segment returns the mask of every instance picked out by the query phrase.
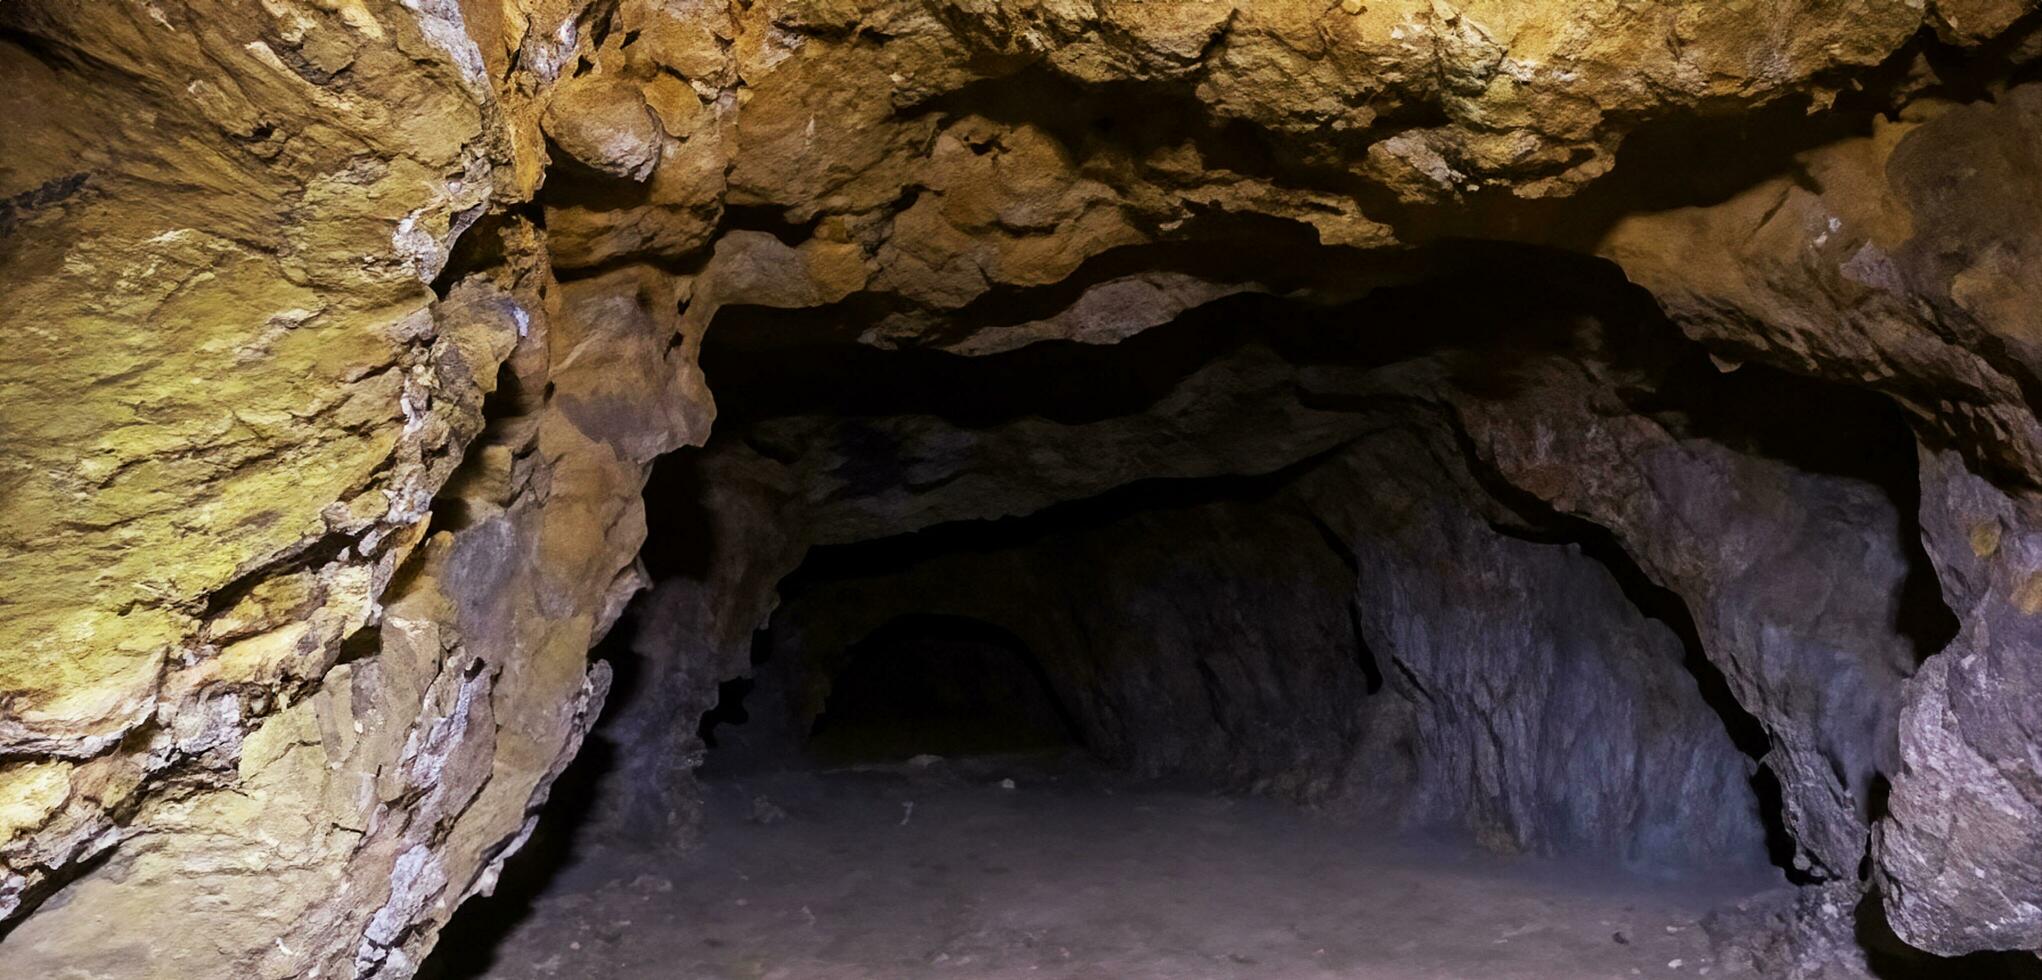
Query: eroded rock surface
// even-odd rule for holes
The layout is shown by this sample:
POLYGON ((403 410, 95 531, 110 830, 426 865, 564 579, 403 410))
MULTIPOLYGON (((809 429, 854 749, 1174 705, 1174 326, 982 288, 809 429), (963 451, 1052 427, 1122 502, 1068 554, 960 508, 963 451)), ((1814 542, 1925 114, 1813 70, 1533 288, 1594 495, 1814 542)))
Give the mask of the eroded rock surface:
MULTIPOLYGON (((78 4, 21 0, 0 11, 0 68, 14 125, 0 156, 0 323, 17 342, 0 364, 0 906, 6 972, 163 976, 407 976, 461 898, 487 888, 603 704, 607 671, 586 657, 640 585, 645 498, 695 524, 647 600, 636 644, 653 665, 619 704, 612 729, 633 742, 613 811, 684 847, 697 718, 810 548, 1037 511, 1143 479, 1261 475, 1364 444, 1386 404, 1459 474, 1404 489, 1414 525, 1318 505, 1362 569, 1363 631, 1409 705, 1436 694, 1413 806, 1523 847, 1559 839, 1528 774, 1591 769, 1612 788, 1647 779, 1741 791, 1731 772, 1755 755, 1780 786, 1782 827, 1831 911, 1875 889, 1898 936, 1928 952, 2042 948, 2037 613, 2036 227, 2036 17, 2022 0, 1744 4, 1121 2, 538 0, 78 4), (1610 613, 1560 646, 1660 650, 1649 691, 1709 664, 1751 732, 1719 731, 1738 751, 1607 764, 1555 755, 1462 757, 1455 713, 1507 713, 1502 700, 1452 679, 1496 624, 1455 620, 1450 594, 1540 588, 1610 613), (1750 388, 1685 399, 1681 371, 1737 379, 1739 367, 1867 391, 1852 419, 1897 406, 1921 463, 1898 474, 1726 436, 1712 427, 1750 388), (1613 331, 1572 347, 1497 308, 1474 326, 1440 317, 1457 293, 1531 294, 1544 277, 1610 273, 1417 247, 1452 236, 1517 240, 1605 256, 1647 291, 1691 345, 1622 351, 1632 315, 1557 302, 1613 331), (1444 553, 1516 571, 1386 590, 1382 572, 1444 553), (713 389, 731 392, 730 436, 640 497, 654 459, 710 438, 713 389), (1299 354, 1329 322, 1365 324, 1378 340, 1329 359, 1299 354), (1948 625, 1901 622, 1939 593, 1948 625), (1273 346, 1237 337, 1287 323, 1304 326, 1273 346), (990 414, 945 417, 957 389, 990 414), (1412 617, 1459 624, 1418 638, 1412 617)), ((1340 768, 1317 742, 1276 737, 1207 749, 1127 744, 1292 790, 1340 768)), ((1584 810, 1580 836, 1653 848, 1652 827, 1620 793, 1584 810)), ((1522 718, 1528 732, 1566 719, 1562 697, 1522 718)), ((1528 613, 1524 631, 1575 626, 1528 613)))
MULTIPOLYGON (((1001 533, 992 545, 958 529, 962 543, 891 572, 864 573, 800 588, 773 621, 771 656, 799 731, 825 712, 843 656, 862 638, 913 612, 962 616, 1004 627, 1026 643, 1094 751, 1140 774, 1198 776, 1222 786, 1374 811, 1416 827, 1460 827, 1500 850, 1611 854, 1646 863, 1764 863, 1763 831, 1744 758, 1681 665, 1682 643, 1666 625, 1645 619, 1607 569, 1572 545, 1511 539, 1465 508, 1472 479, 1454 470, 1452 443, 1426 445, 1426 433, 1377 417, 1381 429, 1298 474, 1258 480, 1249 496, 1182 502, 1202 485, 1148 484, 1113 497, 1115 511, 1161 493, 1165 502, 1120 518, 1077 517, 1075 529, 1001 533)), ((1035 522, 1053 528, 1072 519, 1051 511, 1035 522)))

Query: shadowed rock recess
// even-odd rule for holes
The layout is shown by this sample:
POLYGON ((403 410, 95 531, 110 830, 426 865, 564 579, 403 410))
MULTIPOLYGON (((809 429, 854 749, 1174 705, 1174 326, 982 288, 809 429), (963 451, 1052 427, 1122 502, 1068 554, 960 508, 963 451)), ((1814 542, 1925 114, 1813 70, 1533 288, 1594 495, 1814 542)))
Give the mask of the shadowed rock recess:
POLYGON ((2042 18, 2032 0, 1776 0, 1761 3, 1475 0, 17 0, 0 5, 0 551, 0 976, 409 978, 465 900, 484 894, 534 831, 668 855, 701 847, 704 757, 771 759, 1081 747, 1110 767, 1531 855, 1609 857, 1638 868, 1767 868, 1787 886, 1710 919, 1724 962, 1780 978, 2028 975, 2042 943, 2042 18), (577 753, 590 759, 569 815, 538 817, 577 753))

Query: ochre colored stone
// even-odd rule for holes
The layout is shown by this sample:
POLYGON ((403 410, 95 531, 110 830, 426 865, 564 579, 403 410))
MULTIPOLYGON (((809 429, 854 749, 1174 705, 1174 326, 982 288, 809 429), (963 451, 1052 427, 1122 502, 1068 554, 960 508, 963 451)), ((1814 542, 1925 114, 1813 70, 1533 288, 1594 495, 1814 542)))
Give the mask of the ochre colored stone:
MULTIPOLYGON (((1604 257, 1652 299, 1726 386, 1772 372, 1872 392, 1905 413, 1921 464, 1907 508, 1859 479, 1791 466, 1625 399, 1674 386, 1615 348, 1494 365, 1415 356, 1370 382, 1258 348, 1184 368, 1138 411, 1076 422, 1032 411, 971 428, 912 413, 866 426, 900 478, 875 487, 840 440, 839 420, 791 414, 755 428, 756 447, 703 454, 717 538, 701 582, 661 583, 654 631, 685 656, 620 723, 700 713, 806 548, 1032 511, 1143 478, 1274 472, 1360 439, 1344 398, 1392 399, 1452 418, 1428 438, 1465 455, 1435 484, 1509 486, 1517 503, 1604 528, 1658 586, 1682 596, 1732 698, 1758 721, 1801 869, 1828 882, 1799 912, 1807 943, 1834 936, 1870 873, 1900 938, 1935 953, 2042 948, 2042 790, 2029 767, 2041 718, 2042 429, 2031 397, 2042 361, 2040 86, 2014 83, 2041 52, 2027 0, 1790 3, 783 0, 534 0, 110 3, 15 0, 0 7, 0 79, 9 110, 0 184, 0 758, 0 975, 408 977, 462 899, 488 891, 602 706, 609 673, 586 656, 640 586, 647 473, 656 457, 707 441, 717 409, 697 359, 711 330, 731 330, 771 365, 779 325, 871 350, 928 347, 952 359, 1135 344, 1183 319, 1273 297, 1324 312, 1423 278, 1430 243, 1499 238, 1604 257), (1891 628, 1909 561, 1922 549, 1958 630, 1941 652, 1912 650, 1891 628), (1872 807, 1873 776, 1891 778, 1890 814, 1872 807)), ((1388 543, 1371 560, 1479 594, 1564 581, 1616 607, 1606 581, 1493 533, 1509 513, 1435 513, 1415 490, 1363 515, 1388 543), (1516 563, 1503 583, 1469 570, 1500 555, 1516 563), (1425 553, 1451 536, 1461 563, 1425 553)), ((693 730, 671 734, 624 812, 682 840, 685 787, 666 783, 693 730)), ((1540 841, 1541 821, 1491 800, 1470 825, 1502 847, 1540 841)), ((1385 337, 1431 338, 1421 318, 1365 326, 1385 337)), ((1451 619, 1445 593, 1382 598, 1451 619)), ((1669 644, 1655 625, 1623 620, 1639 647, 1669 644)), ((1474 290, 1508 278, 1460 269, 1474 290)))

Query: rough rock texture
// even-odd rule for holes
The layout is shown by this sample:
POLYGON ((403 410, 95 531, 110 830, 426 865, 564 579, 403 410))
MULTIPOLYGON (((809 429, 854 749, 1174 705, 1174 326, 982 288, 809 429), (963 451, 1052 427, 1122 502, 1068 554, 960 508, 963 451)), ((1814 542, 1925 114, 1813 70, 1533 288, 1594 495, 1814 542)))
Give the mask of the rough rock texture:
POLYGON ((1987 106, 1923 102, 1864 137, 1809 150, 1796 166, 1813 181, 1768 181, 1714 208, 1640 216, 1616 227, 1608 251, 1657 295, 1685 330, 1736 357, 1756 357, 1882 390, 1909 412, 1922 443, 1920 525, 1946 600, 1963 625, 1955 640, 1906 684, 1890 818, 1881 825, 1878 874, 1891 922, 1904 939, 1937 952, 2042 947, 2035 838, 2042 805, 2031 753, 2035 682, 2027 663, 2037 643, 2030 578, 2037 568, 2023 541, 2031 533, 2038 433, 2032 398, 2037 365, 2032 277, 2006 273, 2036 246, 2030 195, 2007 192, 2036 161, 2037 88, 2024 85, 1987 106))
POLYGON ((2034 948, 2042 929, 2037 887, 2042 875, 2036 859, 2038 795, 2032 733, 2037 731, 2033 705, 2035 616, 2042 611, 2042 591, 2038 589, 2033 495, 2010 496, 1971 472, 1954 452, 1923 450, 1923 529, 1950 601, 1964 623, 1961 633, 1908 683, 1900 721, 1901 764, 1878 845, 1878 873, 1895 931, 1915 945, 1945 953, 1995 948, 2034 948))
POLYGON ((1764 860, 1765 844, 1749 759, 1740 754, 1703 681, 1684 668, 1682 640, 1666 623, 1645 618, 1613 573, 1578 544, 1527 541, 1502 534, 1461 502, 1474 494, 1441 492, 1438 478, 1410 465, 1414 446, 1365 444, 1349 481, 1319 480, 1307 490, 1323 508, 1345 504, 1344 520, 1328 518, 1353 544, 1359 570, 1354 610, 1368 647, 1387 663, 1387 686, 1413 704, 1415 733, 1378 734, 1361 749, 1370 767, 1395 747, 1413 744, 1407 788, 1370 786, 1375 798, 1409 797, 1406 820, 1467 825, 1481 842, 1500 849, 1602 853, 1642 862, 1727 866, 1764 860))
MULTIPOLYGON (((775 486, 748 499, 780 502, 777 515, 747 510, 748 530, 719 530, 776 579, 794 570, 802 545, 879 538, 936 524, 1029 512, 1151 474, 1265 473, 1418 413, 1447 420, 1450 436, 1434 436, 1470 473, 1408 495, 1413 499, 1471 498, 1488 523, 1537 540, 1575 541, 1617 572, 1630 599, 1674 631, 1642 622, 1614 646, 1687 648, 1682 685, 1712 687, 1713 732, 1761 759, 1800 872, 1837 883, 1791 921, 1841 936, 1792 938, 1781 947, 1845 971, 1870 823, 1882 814, 1884 774, 1895 771, 1902 683, 1951 630, 1915 537, 1912 443, 1902 416, 1875 396, 1719 359, 1669 336, 1671 328, 1605 269, 1517 251, 1449 251, 1419 266, 1440 285, 1384 289, 1377 297, 1323 311, 1241 296, 1100 353, 1054 344, 946 369, 965 376, 955 389, 919 384, 918 367, 845 387, 831 403, 854 418, 797 415, 808 399, 769 399, 726 421, 743 435, 695 461, 686 486, 775 486), (1077 397, 1130 364, 1190 363, 1132 391, 1077 397), (1433 338, 1415 343, 1374 330, 1419 309, 1441 324, 1433 338), (1467 268, 1485 268, 1516 301, 1455 293, 1467 268), (1223 376, 1227 419, 1185 416, 1183 406, 1213 404, 1223 376), (1063 398, 1063 420, 1028 409, 1063 398), (977 383, 1020 373, 1013 390, 977 383)), ((1612 793, 1608 810, 1575 821, 1539 807, 1537 786, 1570 772, 1565 755, 1539 756, 1545 730, 1567 731, 1567 695, 1541 708, 1537 682, 1491 691, 1457 673, 1486 644, 1519 650, 1525 633, 1597 649, 1596 632, 1574 641, 1582 617, 1528 612, 1519 629, 1507 617, 1532 582, 1566 596, 1546 608, 1597 608, 1611 589, 1555 571, 1457 582, 1419 562, 1404 574, 1378 574, 1359 609, 1374 620, 1364 646, 1448 678, 1428 730, 1433 758, 1409 770, 1424 789, 1369 787, 1377 799, 1403 800, 1413 820, 1470 824, 1507 848, 1591 840, 1664 856, 1696 833, 1750 842, 1753 826, 1728 815, 1710 832, 1612 793), (1468 754, 1487 739, 1530 764, 1468 754), (1489 718, 1520 718, 1506 736, 1483 732, 1489 718), (1483 718, 1472 734, 1437 720, 1483 718)), ((1163 722, 1134 737, 1092 734, 1107 752, 1154 771, 1191 771, 1313 797, 1348 776, 1312 753, 1338 755, 1348 736, 1283 748, 1280 724, 1249 711, 1221 748, 1183 749, 1210 731, 1163 722)), ((746 671, 748 626, 707 647, 692 618, 712 608, 721 623, 762 623, 773 599, 702 588, 683 572, 654 594, 641 650, 653 665, 723 662, 726 677, 746 671)), ((951 566, 884 594, 925 606, 963 581, 991 581, 954 613, 984 616, 1025 635, 1066 598, 1029 602, 1019 584, 1089 563, 1068 557, 972 579, 951 566)), ((1478 548, 1479 566, 1507 566, 1549 549, 1478 531, 1468 542, 1438 528, 1404 547, 1411 556, 1478 548)), ((1641 754, 1639 786, 1693 781, 1710 800, 1749 792, 1719 764, 1695 768, 1641 754)), ((837 650, 883 620, 886 604, 866 595, 837 605, 862 611, 814 649, 837 650)), ((1403 525, 1377 521, 1341 533, 1388 557, 1403 525)), ((1082 630, 1031 641, 1040 650, 1085 649, 1082 630)), ((1192 567, 1252 564, 1263 549, 1246 546, 1192 567)), ((663 730, 627 714, 618 720, 632 742, 663 730)), ((684 712, 708 709, 714 689, 696 680, 684 712)), ((1427 451, 1407 448, 1383 469, 1403 473, 1427 451)), ((650 810, 688 816, 686 789, 650 810)), ((732 369, 733 395, 749 406, 751 375, 732 369)), ((1426 680, 1385 671, 1415 701, 1426 680)), ((1653 704, 1622 683, 1608 704, 1653 704)), ((1184 674, 1172 704, 1206 697, 1184 674)), ((677 734, 676 757, 698 758, 692 732, 677 734)), ((822 697, 811 688, 793 715, 813 718, 822 697)), ((1267 680, 1238 686, 1268 691, 1311 687, 1267 680)), ((1230 535, 1188 530, 1174 539, 1196 542, 1230 535)), ((1303 614, 1267 616, 1263 623, 1314 623, 1303 614)), ((1234 597, 1189 605, 1257 608, 1234 597)), ((1228 647, 1298 646, 1261 638, 1228 647)), ((1578 771, 1607 772, 1608 762, 1581 760, 1578 771)), ((1056 595, 1113 593, 1105 583, 1056 595)), ((1096 554, 1141 553, 1127 541, 1096 554)), ((1183 609, 1155 621, 1199 620, 1183 609)))
MULTIPOLYGON (((1519 379, 1532 387, 1507 406, 1468 405, 1465 417, 1506 478, 1560 508, 1609 528, 1656 582, 1681 596, 1693 614, 1701 644, 1719 664, 1740 704, 1766 727, 1770 747, 1765 760, 1786 792, 1784 817, 1797 845, 1795 867, 1821 877, 1854 876, 1864 852, 1873 785, 1892 739, 1901 682, 1914 667, 1912 640, 1895 629, 1909 565, 1901 516, 1884 488, 1857 475, 1815 472, 1694 433, 1671 432, 1657 419, 1623 416, 1607 399, 1570 397, 1563 378, 1519 379)), ((1831 417, 1818 438, 1846 443, 1850 419, 1831 417)), ((1765 435, 1791 438, 1791 422, 1764 422, 1765 435)), ((1782 411, 1821 411, 1821 405, 1777 404, 1782 411)), ((1860 444, 1854 448, 1869 458, 1877 449, 1860 444)))
POLYGON ((706 398, 683 350, 665 366, 676 324, 668 279, 647 318, 615 321, 616 293, 555 289, 539 232, 523 219, 480 220, 537 183, 534 147, 494 87, 542 85, 546 61, 507 73, 504 49, 476 46, 455 7, 220 5, 171 11, 143 5, 10 6, 6 69, 28 124, 9 152, 4 261, 15 332, 47 339, 6 362, 9 445, 5 687, 1 909, 16 916, 85 867, 92 870, 9 934, 0 961, 20 975, 219 976, 408 975, 457 901, 488 886, 599 709, 608 673, 585 655, 638 584, 632 567, 642 532, 637 486, 651 457, 706 432, 706 398), (630 396, 608 417, 568 410, 594 405, 627 377, 630 396), (580 364, 623 357, 629 372, 580 364))
MULTIPOLYGON (((1448 418, 1491 524, 1616 549, 1692 620, 1684 655, 1713 665, 1755 731, 1803 871, 1843 897, 1875 887, 1900 938, 1933 952, 2042 948, 2042 777, 2036 776, 2038 599, 2037 249, 2037 18, 2024 0, 1856 0, 1776 4, 1117 2, 578 0, 208 0, 177 5, 19 0, 0 9, 0 71, 13 124, 0 156, 0 323, 16 341, 0 372, 0 908, 5 972, 183 976, 406 975, 462 896, 486 887, 601 703, 606 674, 584 656, 640 584, 641 488, 654 457, 709 437, 710 385, 744 392, 730 447, 683 459, 652 497, 684 558, 665 561, 636 642, 650 660, 615 716, 634 744, 619 812, 685 825, 693 719, 744 664, 750 636, 809 547, 1038 510, 1143 478, 1269 473, 1360 436, 1351 397, 1418 401, 1448 418), (1502 355, 1530 325, 1491 310, 1484 354, 1361 384, 1322 382, 1354 367, 1179 341, 1205 312, 1364 318, 1392 348, 1354 356, 1377 366, 1424 353, 1442 301, 1357 310, 1351 301, 1441 272, 1416 244, 1454 236, 1535 241, 1611 258, 1722 371, 1745 365, 1857 387, 1902 410, 1922 462, 1898 476, 1721 438, 1708 421, 1740 396, 1683 403, 1665 373, 1595 349, 1522 364, 1502 355), (1901 623, 1924 579, 1918 537, 1955 637, 1901 623), (945 419, 912 397, 964 387, 996 395, 989 417, 945 419), (1127 354, 1056 381, 1090 349, 1127 354), (706 335, 728 371, 697 368, 706 335)), ((1478 255, 1448 272, 1456 293, 1531 289, 1502 258, 1478 255)), ((1473 535, 1464 546, 1515 553, 1533 545, 1473 535)), ((1411 664, 1454 669, 1405 640, 1411 664)), ((1379 601, 1437 610, 1418 592, 1379 601)))
MULTIPOLYGON (((1094 752, 1144 775, 1196 775, 1224 786, 1373 810, 1418 827, 1463 827, 1501 850, 1613 854, 1637 861, 1722 865, 1765 860, 1763 830, 1744 758, 1682 665, 1681 641, 1630 603, 1608 569, 1568 545, 1505 537, 1462 503, 1480 492, 1454 463, 1452 442, 1386 426, 1271 489, 1265 478, 1247 498, 1186 504, 1169 493, 1223 493, 1208 484, 1147 484, 1111 498, 1122 518, 1050 510, 1033 521, 1047 531, 925 532, 906 550, 926 555, 900 571, 855 573, 821 584, 796 586, 773 622, 770 663, 798 731, 824 713, 855 641, 914 611, 966 616, 1004 628, 1024 641, 1094 752)), ((857 564, 850 549, 827 567, 891 569, 906 557, 857 564)))

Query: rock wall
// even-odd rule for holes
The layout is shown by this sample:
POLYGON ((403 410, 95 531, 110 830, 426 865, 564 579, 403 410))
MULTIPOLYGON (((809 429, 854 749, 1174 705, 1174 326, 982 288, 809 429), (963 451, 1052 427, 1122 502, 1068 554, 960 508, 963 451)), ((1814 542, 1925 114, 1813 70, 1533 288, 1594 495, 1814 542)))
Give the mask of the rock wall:
POLYGON ((1985 948, 2035 948, 2042 942, 2030 883, 2040 874, 2032 847, 2042 804, 2032 759, 2016 763, 2007 751, 2034 729, 2026 657, 2039 640, 2026 585, 2033 561, 2020 543, 2035 503, 2035 305, 2022 297, 2034 284, 2007 265, 2035 249, 2030 196, 2006 191, 2035 162, 2036 88, 2019 85, 1987 105, 1924 100, 1864 136, 1806 151, 1795 162, 1805 179, 1765 181, 1715 207, 1639 215, 1616 226, 1604 248, 1657 296, 1684 330, 1732 358, 1751 358, 1880 390, 1906 410, 1921 442, 1920 527, 1948 604, 1964 625, 1954 641, 1902 687, 1900 764, 1892 774, 1892 817, 1880 824, 1878 876, 1890 921, 1908 942, 1946 954, 1985 948))
POLYGON ((599 710, 609 675, 585 655, 636 588, 644 471, 653 456, 707 433, 707 396, 677 334, 673 284, 662 276, 639 293, 555 284, 542 231, 509 209, 535 189, 544 159, 521 99, 548 84, 581 29, 572 12, 499 12, 511 33, 480 33, 454 4, 309 6, 225 3, 163 10, 149 5, 17 5, 6 11, 7 71, 28 123, 9 151, 5 251, 10 327, 45 340, 8 359, 7 604, 0 909, 17 917, 0 957, 9 973, 129 976, 408 976, 457 902, 488 887, 599 710), (607 417, 579 411, 618 393, 629 392, 607 417))
POLYGON ((796 732, 824 714, 854 644, 914 611, 968 617, 1009 630, 1025 642, 1095 753, 1143 775, 1194 776, 1220 786, 1372 812, 1415 827, 1464 829, 1501 850, 1588 853, 1662 866, 1765 862, 1764 830, 1745 758, 1684 667, 1681 640, 1630 603, 1609 570, 1574 546, 1506 537, 1478 512, 1480 492, 1440 433, 1387 423, 1297 474, 1238 482, 1144 485, 1115 496, 1105 517, 1098 504, 1047 511, 1018 525, 928 530, 875 561, 832 557, 843 577, 794 586, 773 621, 766 687, 751 698, 784 697, 796 732))
MULTIPOLYGON (((1090 391, 1050 386, 986 436, 894 410, 853 431, 788 410, 745 426, 758 450, 686 461, 701 519, 693 573, 664 575, 642 645, 663 658, 617 715, 661 792, 628 803, 684 824, 689 735, 667 734, 742 666, 747 639, 808 547, 1044 507, 1143 477, 1266 472, 1355 438, 1344 389, 1249 408, 1236 395, 1282 364, 1195 356, 1158 341, 1200 311, 1276 294, 1322 310, 1430 273, 1421 243, 1454 236, 1532 241, 1610 257, 1725 369, 1745 362, 1868 389, 1904 411, 1922 458, 1904 509, 1881 483, 1715 446, 1708 435, 1620 397, 1633 382, 1534 371, 1536 399, 1414 378, 1389 396, 1444 404, 1526 525, 1603 527, 1653 583, 1686 601, 1703 650, 1763 732, 1805 869, 1851 899, 1874 882, 1896 931, 1921 949, 2042 948, 2042 789, 2033 760, 2036 479, 2034 229, 2036 16, 2024 0, 1898 0, 1742 5, 1141 2, 397 0, 82 4, 21 0, 0 11, 0 69, 14 126, 0 156, 0 325, 19 340, 0 368, 0 874, 1 966, 27 974, 67 965, 122 976, 406 975, 461 897, 485 887, 601 703, 605 673, 584 656, 640 583, 641 487, 655 456, 707 439, 713 408, 697 358, 706 340, 730 345, 733 383, 803 378, 802 350, 923 358, 935 378, 1074 343, 1161 357, 1105 385, 1140 402, 1108 412, 1090 391), (1916 526, 1958 630, 1946 650, 1920 650, 1891 623, 1916 526), (1296 431, 1279 446, 1197 432, 1296 431), (833 452, 794 452, 818 432, 852 435, 833 452)), ((1428 309, 1388 309, 1384 335, 1426 330, 1428 309)))

